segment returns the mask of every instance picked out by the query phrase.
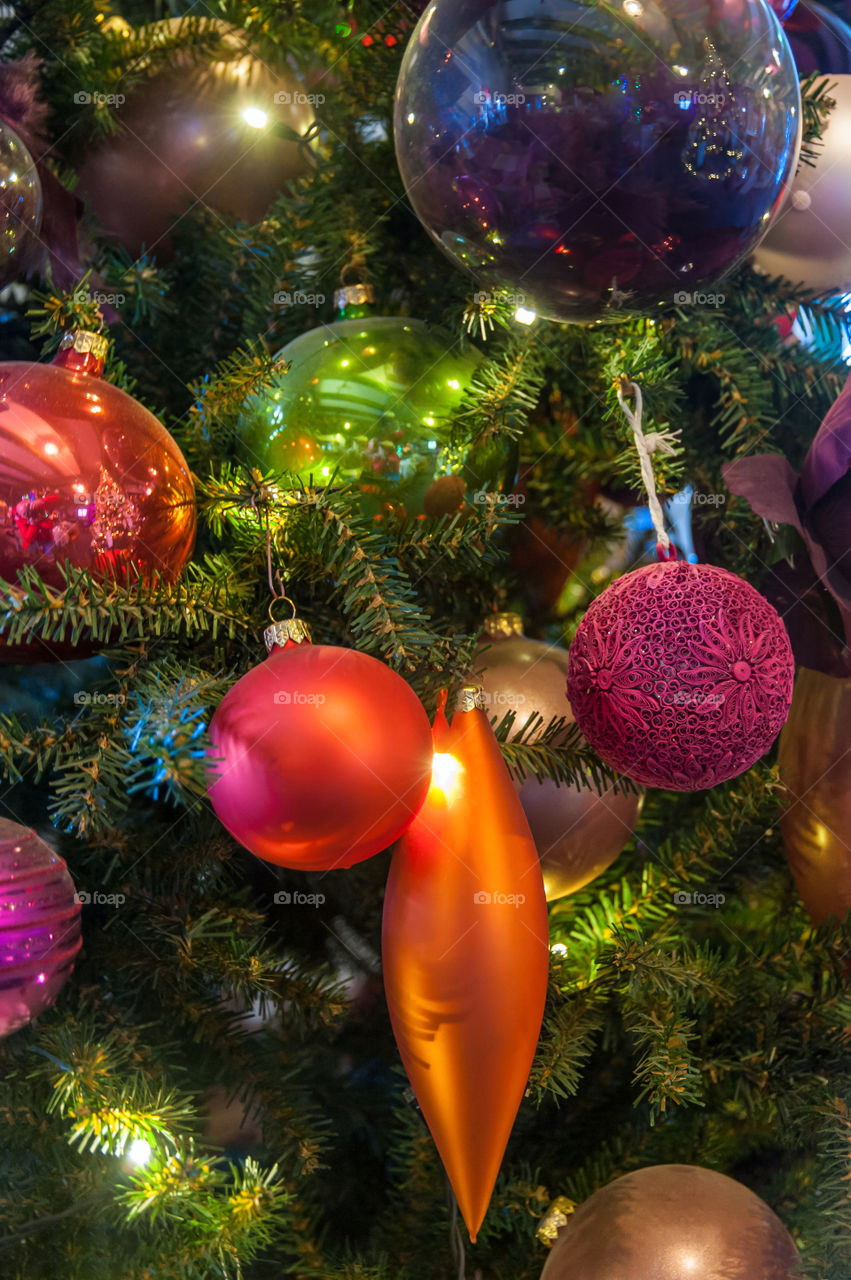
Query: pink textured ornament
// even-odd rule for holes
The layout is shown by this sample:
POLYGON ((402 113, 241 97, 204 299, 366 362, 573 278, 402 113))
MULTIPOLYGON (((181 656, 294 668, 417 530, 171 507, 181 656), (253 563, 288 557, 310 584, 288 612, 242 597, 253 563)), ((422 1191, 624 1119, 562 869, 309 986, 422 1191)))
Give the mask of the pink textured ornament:
POLYGON ((794 662, 788 636, 777 612, 752 586, 732 573, 714 566, 670 561, 638 569, 615 582, 592 603, 580 624, 569 653, 567 694, 579 727, 590 744, 611 767, 645 785, 681 790, 709 788, 746 770, 770 747, 787 717, 792 697, 794 662))
POLYGON ((0 818, 0 1038, 11 1034, 52 1005, 73 969, 74 959, 81 946, 80 909, 73 882, 63 859, 31 830, 13 821, 0 818))

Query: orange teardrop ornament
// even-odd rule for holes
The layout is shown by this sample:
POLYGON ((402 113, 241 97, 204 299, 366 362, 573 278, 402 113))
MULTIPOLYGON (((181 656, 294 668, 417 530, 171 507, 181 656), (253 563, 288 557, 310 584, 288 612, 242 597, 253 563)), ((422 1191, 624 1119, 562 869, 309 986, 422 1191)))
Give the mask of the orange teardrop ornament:
POLYGON ((472 1241, 483 1221, 532 1063, 544 1012, 549 960, 546 900, 538 856, 523 810, 485 713, 476 706, 455 713, 451 727, 439 709, 433 731, 435 753, 432 783, 424 805, 396 847, 388 880, 383 917, 383 961, 385 989, 396 1041, 407 1073, 446 1170, 472 1241))

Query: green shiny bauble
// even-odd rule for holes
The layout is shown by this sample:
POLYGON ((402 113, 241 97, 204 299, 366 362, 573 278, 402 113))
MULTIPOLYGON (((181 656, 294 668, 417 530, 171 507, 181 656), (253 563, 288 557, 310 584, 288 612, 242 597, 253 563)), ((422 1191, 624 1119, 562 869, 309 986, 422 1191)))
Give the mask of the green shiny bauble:
POLYGON ((462 350, 450 334, 409 318, 368 317, 342 320, 299 336, 282 349, 279 357, 289 363, 289 371, 278 376, 271 388, 248 399, 241 426, 247 463, 267 470, 292 473, 304 487, 354 483, 361 492, 361 507, 365 514, 440 515, 459 509, 465 492, 496 491, 513 482, 516 465, 516 447, 501 435, 455 444, 451 422, 483 357, 470 346, 462 350))

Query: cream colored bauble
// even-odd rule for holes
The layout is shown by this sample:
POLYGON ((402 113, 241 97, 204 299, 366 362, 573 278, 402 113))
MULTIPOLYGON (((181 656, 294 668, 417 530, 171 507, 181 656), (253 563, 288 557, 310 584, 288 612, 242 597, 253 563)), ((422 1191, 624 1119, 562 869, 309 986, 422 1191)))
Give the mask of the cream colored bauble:
POLYGON ((815 167, 801 165, 793 183, 792 191, 754 255, 754 265, 757 270, 772 277, 781 276, 819 295, 843 293, 851 288, 851 75, 829 76, 831 83, 830 95, 836 104, 829 117, 815 167))

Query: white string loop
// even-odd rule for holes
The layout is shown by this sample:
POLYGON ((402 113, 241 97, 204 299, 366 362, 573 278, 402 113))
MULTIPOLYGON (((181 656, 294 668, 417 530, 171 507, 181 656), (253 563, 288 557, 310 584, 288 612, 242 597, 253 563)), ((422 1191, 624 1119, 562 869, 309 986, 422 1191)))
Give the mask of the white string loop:
POLYGON ((617 389, 618 402, 632 429, 639 458, 642 479, 647 496, 650 513, 657 540, 667 555, 671 545, 669 536, 664 526, 664 513, 657 495, 650 454, 655 451, 673 452, 664 437, 657 433, 645 437, 642 428, 643 399, 640 385, 622 378, 617 389), (633 412, 627 403, 625 393, 635 396, 635 411, 633 412))

